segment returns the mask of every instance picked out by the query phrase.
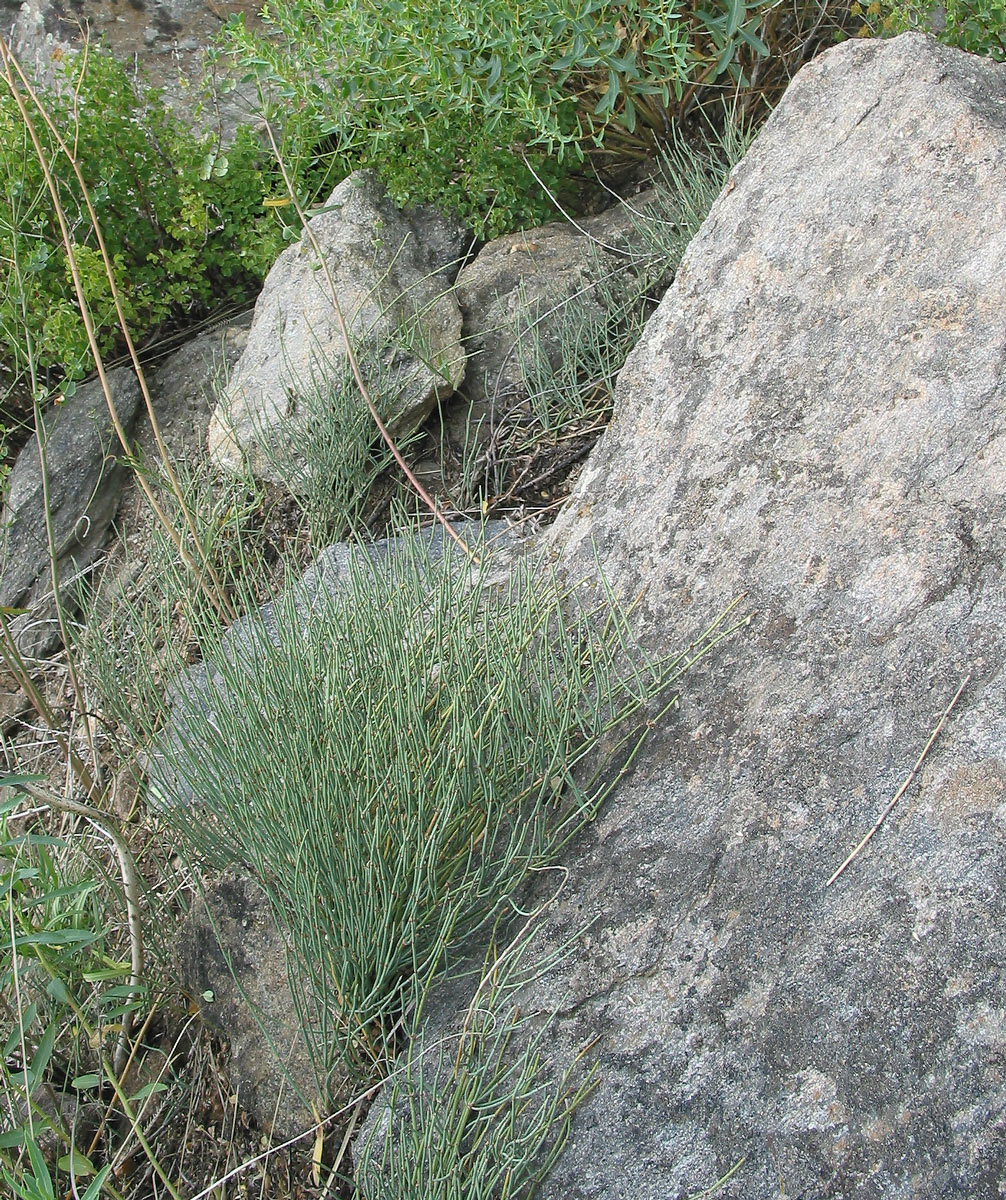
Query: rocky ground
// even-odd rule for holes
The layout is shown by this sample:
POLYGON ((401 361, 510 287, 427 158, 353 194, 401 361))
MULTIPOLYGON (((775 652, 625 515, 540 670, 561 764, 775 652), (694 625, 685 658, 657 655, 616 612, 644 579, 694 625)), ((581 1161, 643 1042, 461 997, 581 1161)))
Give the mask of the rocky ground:
MULTIPOLYGON (((1006 425, 1004 388, 1006 69, 911 35, 886 43, 848 42, 803 70, 743 163, 735 169, 619 379, 613 425, 591 452, 599 428, 576 428, 539 461, 528 448, 522 482, 505 500, 547 509, 574 489, 544 544, 571 583, 605 573, 657 653, 692 635, 739 595, 753 622, 686 683, 682 713, 654 733, 631 778, 567 856, 568 881, 542 921, 542 954, 577 939, 575 952, 525 990, 523 1011, 559 1015, 548 1045, 558 1065, 590 1046, 601 1076, 542 1195, 569 1200, 684 1197, 734 1171, 719 1195, 993 1200, 1001 1194, 1006 1126, 1003 1012, 1004 612, 1006 425), (902 801, 864 855, 831 886, 828 878, 897 791, 963 680, 962 699, 902 801)), ((445 498, 462 484, 449 469, 476 413, 489 435, 481 450, 489 467, 501 431, 529 417, 514 359, 526 330, 508 320, 530 298, 540 316, 586 288, 587 238, 561 223, 481 247, 416 215, 391 212, 370 175, 344 182, 314 230, 350 318, 372 328, 389 306, 366 310, 376 279, 393 281, 394 300, 446 270, 439 290, 382 332, 392 367, 413 382, 411 410, 389 418, 421 427, 420 463, 445 498), (433 327, 399 345, 400 329, 419 316, 433 327)), ((171 449, 191 458, 206 444, 218 469, 298 417, 287 372, 312 372, 310 352, 342 353, 328 295, 304 266, 305 244, 284 253, 252 317, 200 335, 150 372, 171 449), (300 363, 276 352, 277 328, 311 331, 300 363)), ((119 513, 116 571, 129 573, 144 517, 95 433, 96 393, 85 384, 60 415, 68 479, 89 455, 98 477, 68 501, 59 539, 69 564, 91 565, 119 513)), ((222 1140, 244 1157, 270 1118, 253 1097, 259 1065, 227 1067, 206 1033, 178 1044, 206 1072, 193 1104, 194 1155, 208 1156, 222 1140)), ((0 593, 7 605, 40 600, 45 588, 37 457, 18 462, 7 515, 26 537, 0 593)), ((185 37, 203 38, 215 11, 94 7, 122 34, 179 69, 185 37)), ((308 1148, 262 1166, 255 1188, 289 1195, 314 1191, 308 1148)), ((243 880, 225 880, 212 899, 241 946, 261 915, 243 880)), ((450 1039, 471 995, 453 988, 431 1005, 429 1036, 450 1039)), ((589 230, 618 258, 634 225, 623 207, 589 230)), ((195 935, 193 995, 215 990, 203 930, 195 935)), ((57 708, 66 706, 67 679, 57 659, 45 676, 57 708)), ((25 624, 26 648, 40 653, 38 618, 25 624)), ((10 695, 6 720, 25 715, 24 696, 10 695)), ((364 1136, 382 1137, 380 1101, 364 1136)))
POLYGON ((139 74, 156 88, 162 89, 170 104, 202 127, 229 131, 238 122, 253 119, 254 95, 245 89, 232 87, 230 79, 211 104, 205 105, 203 81, 206 70, 206 51, 227 21, 239 15, 252 27, 259 24, 257 0, 239 0, 219 4, 212 0, 92 0, 66 3, 31 0, 24 4, 9 3, 4 6, 10 14, 11 46, 19 57, 44 72, 53 55, 81 47, 86 40, 99 40, 125 63, 134 63, 139 74))

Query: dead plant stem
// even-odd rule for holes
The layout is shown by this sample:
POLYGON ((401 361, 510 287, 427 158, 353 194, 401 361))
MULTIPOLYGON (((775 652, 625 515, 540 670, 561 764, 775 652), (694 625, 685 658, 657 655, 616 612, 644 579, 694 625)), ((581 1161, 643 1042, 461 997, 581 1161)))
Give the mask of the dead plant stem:
POLYGON ((972 677, 972 672, 968 672, 943 714, 922 751, 908 775, 894 796, 885 808, 873 826, 827 881, 826 887, 831 886, 854 860, 871 840, 911 784, 954 708, 972 677))

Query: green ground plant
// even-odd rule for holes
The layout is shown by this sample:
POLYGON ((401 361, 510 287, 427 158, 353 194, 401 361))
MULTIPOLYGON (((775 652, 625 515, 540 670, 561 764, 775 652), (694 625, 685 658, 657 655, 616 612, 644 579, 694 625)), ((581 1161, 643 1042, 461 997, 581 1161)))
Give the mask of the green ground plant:
MULTIPOLYGON (((140 880, 126 834, 107 810, 116 784, 108 779, 97 750, 100 734, 72 653, 57 670, 70 705, 53 699, 36 666, 23 660, 9 631, 10 609, 0 613, 0 652, 9 675, 21 686, 39 721, 38 735, 27 745, 1 741, 8 772, 0 784, 20 794, 16 802, 3 793, 3 837, 0 848, 9 954, 4 957, 0 994, 7 1018, 3 1072, 6 1107, 0 1132, 0 1174, 12 1193, 26 1200, 54 1200, 55 1194, 119 1195, 110 1178, 113 1152, 122 1158, 142 1146, 147 1162, 174 1200, 178 1197, 139 1125, 146 1105, 163 1084, 152 1078, 138 1089, 126 1079, 132 1063, 143 1057, 142 1032, 134 1033, 134 1019, 149 990, 145 979, 140 880), (114 883, 104 857, 93 849, 89 830, 97 832, 119 864, 120 881, 114 883), (95 1108, 102 1115, 97 1127, 77 1118, 95 1108), (52 786, 53 760, 64 767, 63 783, 52 786), (25 832, 10 833, 7 819, 15 817, 25 832), (96 1147, 105 1165, 91 1163, 96 1147), (70 821, 67 834, 52 829, 70 821), (30 773, 43 764, 46 777, 30 773)), ((5 56, 6 96, 18 107, 26 140, 32 143, 50 207, 52 225, 62 239, 81 332, 100 371, 102 330, 94 322, 84 273, 73 249, 73 227, 39 133, 47 129, 58 144, 62 136, 51 114, 5 56)), ((15 252, 5 265, 15 327, 21 313, 21 372, 28 382, 43 479, 43 495, 47 497, 45 428, 40 412, 52 393, 39 343, 31 334, 32 279, 23 256, 15 252)), ((211 562, 200 541, 200 521, 179 505, 180 485, 169 465, 162 464, 170 518, 151 489, 147 495, 163 519, 163 533, 187 566, 189 592, 202 597, 221 620, 228 608, 203 571, 211 562)), ((98 255, 105 255, 86 178, 64 140, 60 148, 65 175, 78 183, 98 255)), ((70 646, 68 615, 47 516, 52 587, 64 643, 70 646)), ((103 262, 122 337, 129 344, 128 329, 111 256, 103 262)), ((114 421, 116 406, 105 390, 114 421)), ((73 141, 73 124, 62 132, 73 141)))
MULTIPOLYGON (((269 158, 249 128, 243 126, 226 152, 211 137, 197 137, 172 114, 156 93, 141 86, 112 55, 94 49, 59 62, 55 84, 39 94, 56 127, 69 137, 112 255, 115 288, 137 342, 166 324, 200 315, 211 305, 248 298, 284 242, 281 229, 261 203, 273 185, 269 158)), ((0 341, 13 381, 22 378, 30 356, 42 381, 74 380, 94 367, 69 271, 66 250, 38 157, 12 90, 28 91, 15 72, 0 84, 0 341)), ((47 127, 40 124, 41 152, 55 177, 69 229, 73 253, 93 315, 102 354, 121 348, 122 341, 111 290, 79 183, 47 127)))
POLYGON ((574 1111, 592 1090, 596 1073, 578 1057, 566 1069, 556 1069, 548 1043, 554 1022, 546 1015, 533 1022, 520 1010, 520 990, 550 965, 535 944, 536 911, 505 950, 492 944, 471 1002, 455 1034, 431 1045, 421 1032, 411 1040, 379 1101, 378 1115, 357 1150, 357 1195, 373 1200, 511 1200, 531 1194, 564 1149, 574 1111))
POLYGON ((930 33, 946 44, 977 54, 988 56, 999 62, 1006 61, 1006 6, 999 0, 946 0, 942 3, 935 3, 931 0, 872 0, 868 3, 857 2, 852 5, 852 14, 863 21, 862 32, 883 35, 894 35, 911 30, 919 30, 930 33))
MULTIPOLYGON (((265 109, 299 149, 292 157, 306 163, 327 155, 336 179, 358 166, 375 165, 398 204, 432 201, 470 221, 479 233, 491 234, 540 221, 550 212, 539 178, 556 190, 587 153, 599 151, 622 158, 647 156, 695 104, 719 92, 756 96, 755 78, 766 62, 785 59, 790 74, 833 28, 828 10, 843 6, 810 0, 784 5, 778 0, 713 0, 706 6, 675 1, 606 3, 601 0, 533 0, 517 8, 492 0, 461 5, 452 0, 349 3, 345 0, 279 0, 269 6, 266 33, 252 33, 237 19, 226 33, 231 53, 268 99, 265 109)), ((759 87, 776 87, 771 69, 759 87)))
POLYGON ((610 410, 615 380, 630 350, 635 346, 659 296, 673 278, 687 245, 701 226, 734 165, 744 156, 753 136, 733 114, 727 113, 720 131, 715 125, 690 143, 678 134, 657 155, 652 196, 637 207, 627 200, 625 207, 633 230, 620 254, 621 270, 612 274, 609 259, 596 256, 591 274, 595 280, 592 290, 565 303, 558 315, 559 354, 549 353, 540 332, 541 321, 521 305, 514 330, 516 352, 533 419, 530 434, 536 426, 544 433, 560 432, 585 417, 600 419, 610 410))
MULTIPOLYGON (((372 418, 361 402, 351 367, 343 360, 303 387, 298 394, 296 419, 289 422, 282 437, 262 440, 273 470, 291 492, 297 494, 306 519, 312 545, 319 548, 341 539, 349 530, 360 528, 375 482, 394 462, 386 446, 376 438, 372 418)), ((361 346, 357 354, 373 394, 383 402, 394 397, 382 385, 380 354, 361 346)), ((401 449, 407 450, 411 439, 398 442, 401 449)))
POLYGON ((447 944, 471 933, 533 868, 541 866, 596 809, 612 781, 602 768, 630 752, 643 709, 699 651, 657 664, 634 652, 617 608, 604 617, 566 614, 567 595, 519 574, 503 592, 487 590, 483 566, 472 577, 457 557, 432 555, 427 540, 404 535, 385 557, 356 553, 339 583, 291 591, 264 616, 246 602, 247 622, 227 636, 192 612, 187 623, 199 646, 203 682, 168 686, 153 675, 146 608, 136 603, 114 645, 133 647, 126 661, 92 658, 108 714, 139 743, 171 764, 156 787, 163 818, 211 866, 245 864, 264 888, 298 955, 305 1028, 312 1034, 322 1083, 338 1065, 366 1074, 385 1062, 390 1033, 415 997, 415 987, 442 967, 447 944), (196 807, 174 800, 179 784, 203 801, 196 807), (614 739, 599 763, 586 764, 602 738, 614 739), (146 703, 134 700, 137 677, 146 703))
POLYGON ((97 843, 82 828, 57 834, 10 828, 16 812, 23 829, 25 804, 13 791, 37 782, 37 777, 9 776, 0 779, 0 907, 7 950, 0 967, 0 1010, 3 1014, 4 1044, 0 1072, 4 1102, 0 1115, 0 1178, 21 1200, 53 1200, 71 1186, 96 1197, 111 1170, 92 1163, 97 1126, 93 1116, 85 1120, 88 1102, 97 1097, 112 1062, 124 1018, 138 1006, 142 997, 130 983, 131 961, 121 959, 117 923, 110 914, 122 910, 121 895, 108 875, 101 837, 97 843), (54 1150, 43 1156, 39 1147, 49 1144, 54 1150))

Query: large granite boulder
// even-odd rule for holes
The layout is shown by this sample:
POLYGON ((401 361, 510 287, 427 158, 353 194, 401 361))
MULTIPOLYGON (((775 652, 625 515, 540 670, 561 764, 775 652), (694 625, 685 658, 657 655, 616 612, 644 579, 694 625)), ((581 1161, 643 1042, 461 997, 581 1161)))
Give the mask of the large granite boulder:
MULTIPOLYGON (((407 217, 394 208, 374 171, 357 171, 341 182, 310 226, 325 260, 323 270, 307 234, 280 255, 267 277, 257 305, 246 348, 229 381, 224 396, 209 424, 209 454, 218 465, 235 470, 244 455, 261 478, 284 482, 273 455, 263 451, 263 445, 280 442, 308 396, 342 374, 347 356, 329 285, 330 278, 353 340, 368 345, 376 400, 393 431, 403 435, 420 425, 438 399, 451 394, 463 376, 465 356, 461 346, 461 313, 445 279, 435 273, 446 264, 430 254, 407 217)), ((449 235, 435 240, 443 253, 454 254, 449 235)), ((427 230, 425 243, 435 244, 427 230)))
MULTIPOLYGON (((575 953, 525 991, 521 1011, 558 1012, 550 1040, 558 1068, 589 1045, 600 1066, 597 1087, 573 1120, 570 1142, 543 1187, 541 1200, 673 1200, 701 1192, 736 1168, 717 1197, 994 1198, 1006 1180, 1006 673, 1006 68, 915 35, 837 46, 803 70, 722 193, 621 377, 615 417, 551 535, 558 566, 572 579, 596 577, 595 559, 634 610, 650 648, 673 646, 742 593, 754 622, 686 677, 681 714, 652 734, 628 780, 567 857, 568 880, 545 925, 542 958, 586 927, 575 953), (830 887, 829 877, 898 791, 965 675, 971 679, 914 781, 865 850, 830 887)), ((461 988, 447 1009, 464 1014, 471 994, 461 988)))
MULTIPOLYGON (((96 380, 77 387, 72 397, 48 409, 43 416, 49 511, 61 590, 95 561, 106 541, 122 492, 126 471, 117 458, 121 451, 100 383, 96 380)), ((30 656, 50 653, 59 643, 50 571, 42 471, 37 444, 33 437, 18 456, 10 476, 2 520, 2 567, 0 571, 0 605, 27 609, 11 624, 22 653, 30 656)), ((131 366, 109 372, 108 380, 118 417, 128 436, 140 406, 140 389, 131 366)))

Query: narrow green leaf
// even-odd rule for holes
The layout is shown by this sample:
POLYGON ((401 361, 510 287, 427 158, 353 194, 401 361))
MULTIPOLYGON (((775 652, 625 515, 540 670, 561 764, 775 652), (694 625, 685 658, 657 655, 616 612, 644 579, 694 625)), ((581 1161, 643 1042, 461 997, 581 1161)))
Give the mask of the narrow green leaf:
POLYGON ((26 910, 60 899, 65 899, 79 897, 86 897, 97 890, 97 883, 92 880, 83 880, 76 883, 46 890, 43 895, 30 898, 23 903, 22 907, 26 910))
POLYGON ((47 1068, 55 1045, 56 1029, 56 1024, 53 1020, 45 1029, 34 1054, 28 1072, 30 1080, 29 1088, 33 1091, 41 1081, 47 1068))
POLYGON ((36 1018, 37 1012, 37 1003, 33 1001, 23 1010, 18 1019, 4 1046, 3 1054, 5 1058, 10 1057, 20 1045, 23 1033, 27 1033, 36 1018))
POLYGON ((15 937, 13 943, 15 949, 30 949, 35 946, 49 946, 53 947, 68 946, 81 946, 93 943, 100 935, 91 931, 69 928, 61 930, 39 931, 15 937))
POLYGON ((91 1182, 85 1192, 81 1195, 80 1200, 97 1200, 112 1168, 111 1164, 108 1164, 102 1168, 91 1182))
POLYGON ((739 34, 746 44, 750 46, 760 57, 769 57, 771 53, 769 46, 760 38, 747 27, 740 29, 739 34))
POLYGON ((595 113, 599 115, 604 115, 613 112, 615 104, 618 98, 620 89, 620 84, 618 76, 612 71, 609 75, 609 80, 606 92, 595 108, 595 113))
POLYGON ((127 961, 118 963, 112 963, 106 967, 86 970, 82 974, 84 980, 89 983, 100 982, 113 979, 121 978, 128 975, 130 971, 130 965, 127 961))
POLYGON ((30 833, 12 840, 12 844, 19 845, 27 845, 38 848, 47 847, 61 848, 66 846, 66 839, 56 836, 30 833))
MULTIPOLYGON (((37 774, 8 774, 10 775, 0 776, 0 788, 11 787, 19 787, 25 784, 32 784, 42 782, 46 779, 46 776, 37 774)), ((4 615, 18 615, 16 610, 3 609, 4 615)))
POLYGON ((58 1003, 67 1006, 71 1006, 73 998, 65 982, 57 976, 49 981, 46 987, 47 994, 51 997, 58 1003))
POLYGON ((127 984, 110 987, 102 992, 98 1002, 104 1005, 113 1001, 129 998, 135 995, 137 989, 127 984))
POLYGON ((717 60, 713 73, 713 78, 716 78, 726 70, 734 58, 736 53, 736 44, 731 42, 726 45, 721 52, 717 60))
POLYGON ((27 1140, 27 1149, 34 1178, 33 1182, 43 1200, 55 1200, 54 1187, 50 1173, 41 1151, 35 1141, 27 1140))

